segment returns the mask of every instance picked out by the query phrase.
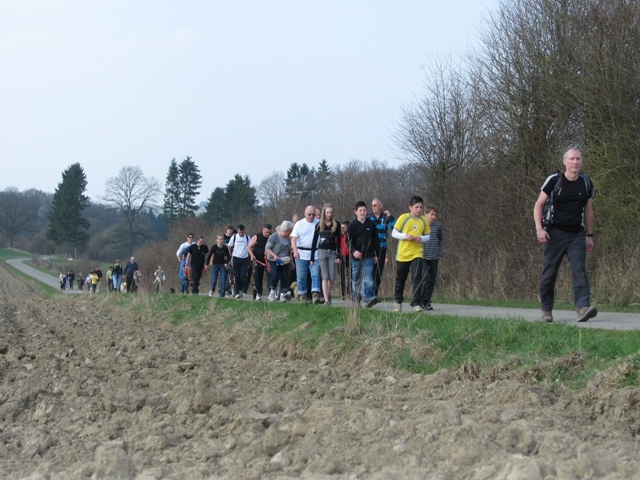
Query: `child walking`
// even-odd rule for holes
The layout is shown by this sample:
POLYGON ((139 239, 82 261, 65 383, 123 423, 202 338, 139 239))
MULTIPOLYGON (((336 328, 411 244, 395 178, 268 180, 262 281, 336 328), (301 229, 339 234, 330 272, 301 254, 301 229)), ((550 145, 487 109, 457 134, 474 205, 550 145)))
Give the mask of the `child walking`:
POLYGON ((425 282, 426 266, 423 254, 423 244, 429 240, 430 236, 429 220, 422 214, 424 202, 420 196, 412 196, 409 203, 409 212, 402 215, 398 218, 392 231, 392 236, 399 240, 396 256, 397 264, 397 271, 394 296, 394 312, 402 312, 402 307, 404 288, 409 272, 411 272, 412 284, 412 296, 411 307, 414 312, 420 312, 427 307, 425 282))
POLYGON ((427 205, 425 208, 425 213, 430 225, 430 240, 423 244, 423 253, 426 265, 426 287, 425 285, 426 310, 433 310, 431 303, 432 297, 436 282, 439 260, 441 260, 445 253, 444 242, 441 223, 437 221, 438 211, 434 205, 427 205))

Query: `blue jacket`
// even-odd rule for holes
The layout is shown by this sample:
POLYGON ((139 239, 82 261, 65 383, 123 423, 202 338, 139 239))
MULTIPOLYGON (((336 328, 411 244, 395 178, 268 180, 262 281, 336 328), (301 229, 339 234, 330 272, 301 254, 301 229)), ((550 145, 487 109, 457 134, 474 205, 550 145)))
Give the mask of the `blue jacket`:
POLYGON ((396 220, 394 216, 392 215, 387 216, 386 214, 382 213, 380 217, 376 218, 372 212, 367 214, 367 218, 373 222, 376 226, 378 234, 378 244, 380 249, 387 249, 387 242, 388 228, 392 228, 395 224, 396 220))

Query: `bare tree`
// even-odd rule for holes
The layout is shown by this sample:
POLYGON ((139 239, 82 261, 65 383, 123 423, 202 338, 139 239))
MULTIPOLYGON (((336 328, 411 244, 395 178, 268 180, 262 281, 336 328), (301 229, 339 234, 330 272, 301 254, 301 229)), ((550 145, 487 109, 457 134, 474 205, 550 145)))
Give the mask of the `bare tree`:
POLYGON ((138 239, 147 240, 151 235, 143 219, 142 213, 152 208, 163 191, 160 182, 153 177, 145 177, 140 167, 133 167, 129 166, 121 169, 118 176, 110 178, 106 181, 105 189, 106 193, 102 200, 116 208, 124 215, 127 243, 131 252, 138 243, 138 239))
POLYGON ((450 58, 442 62, 435 64, 427 76, 423 97, 414 104, 405 106, 403 110, 403 117, 395 136, 396 143, 405 157, 421 176, 433 197, 438 199, 441 209, 447 210, 451 202, 450 195, 458 173, 480 159, 478 138, 480 138, 481 115, 476 102, 472 98, 473 90, 469 88, 469 81, 459 72, 460 67, 453 65, 450 58))

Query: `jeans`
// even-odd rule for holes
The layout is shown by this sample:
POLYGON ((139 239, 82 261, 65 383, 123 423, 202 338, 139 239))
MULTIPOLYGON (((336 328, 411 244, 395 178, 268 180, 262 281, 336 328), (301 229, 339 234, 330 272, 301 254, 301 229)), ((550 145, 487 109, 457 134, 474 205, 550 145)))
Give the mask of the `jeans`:
POLYGON ((427 306, 426 297, 426 262, 424 258, 415 258, 408 262, 397 262, 397 273, 395 287, 394 298, 396 303, 402 303, 405 284, 409 273, 411 271, 412 285, 412 296, 411 307, 419 306, 423 308, 427 306))
POLYGON ((360 295, 368 302, 374 295, 374 272, 375 266, 373 257, 358 259, 351 257, 351 272, 352 294, 352 300, 359 302, 358 295, 358 291, 360 291, 360 295))
POLYGON ((122 281, 122 275, 118 274, 113 274, 112 279, 113 286, 113 290, 117 292, 120 292, 120 288, 122 281))
POLYGON ((290 291, 289 273, 291 269, 290 269, 289 265, 279 265, 274 261, 269 261, 271 269, 271 273, 269 276, 269 286, 270 290, 277 291, 278 282, 280 286, 280 294, 290 291))
POLYGON ((321 289, 320 268, 316 260, 312 266, 309 260, 295 259, 296 268, 298 289, 298 295, 306 295, 308 290, 307 279, 307 273, 310 272, 312 281, 311 290, 313 292, 321 293, 321 289))
POLYGON ((218 276, 220 276, 219 292, 220 298, 225 297, 226 290, 228 282, 227 273, 226 269, 224 264, 214 264, 212 267, 211 287, 210 290, 215 293, 216 285, 218 280, 218 276))
POLYGON ((541 307, 543 311, 553 311, 555 286, 558 271, 565 255, 567 256, 571 268, 574 303, 576 309, 590 305, 590 288, 586 273, 586 238, 584 232, 568 233, 552 227, 549 232, 550 238, 544 248, 544 261, 540 279, 540 295, 541 307))

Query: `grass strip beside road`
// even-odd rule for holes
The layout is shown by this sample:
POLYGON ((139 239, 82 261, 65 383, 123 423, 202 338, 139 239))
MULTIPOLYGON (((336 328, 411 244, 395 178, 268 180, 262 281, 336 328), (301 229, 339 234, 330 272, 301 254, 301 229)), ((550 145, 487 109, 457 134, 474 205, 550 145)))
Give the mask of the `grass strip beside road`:
POLYGON ((31 258, 31 255, 17 250, 4 248, 0 248, 0 261, 6 261, 7 259, 18 258, 31 258))
POLYGON ((87 296, 76 301, 106 301, 131 315, 136 320, 169 322, 175 325, 190 324, 198 328, 212 328, 229 337, 240 350, 270 349, 278 357, 324 359, 352 366, 390 367, 428 375, 445 368, 461 379, 483 378, 488 380, 509 379, 555 387, 561 385, 573 389, 584 389, 603 371, 609 388, 636 387, 640 386, 640 331, 622 331, 579 328, 571 325, 536 323, 507 319, 470 318, 434 314, 392 313, 372 309, 336 308, 288 303, 251 302, 195 296, 162 294, 158 295, 125 295, 87 296))

